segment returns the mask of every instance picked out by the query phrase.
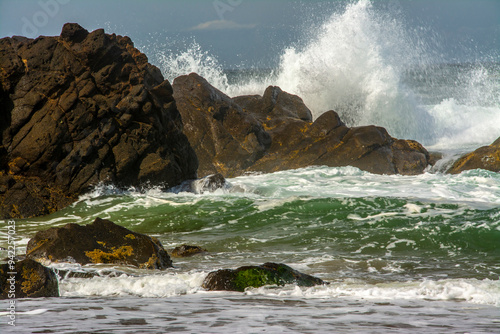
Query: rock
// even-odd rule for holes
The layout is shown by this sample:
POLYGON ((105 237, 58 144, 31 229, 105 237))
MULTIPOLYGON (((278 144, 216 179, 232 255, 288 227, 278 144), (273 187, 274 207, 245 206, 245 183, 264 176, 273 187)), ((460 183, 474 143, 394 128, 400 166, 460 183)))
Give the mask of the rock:
POLYGON ((253 164, 265 154, 270 144, 270 138, 262 126, 253 115, 243 112, 240 106, 227 96, 212 86, 203 78, 193 72, 192 74, 178 77, 173 82, 174 97, 184 125, 184 131, 199 160, 198 177, 203 177, 208 175, 220 173, 226 177, 236 176, 253 164))
POLYGON ((228 187, 228 184, 225 178, 220 173, 209 175, 199 179, 186 181, 180 185, 175 187, 168 190, 175 193, 184 192, 190 192, 198 194, 201 194, 205 192, 213 192, 219 189, 228 187))
POLYGON ((260 266, 249 266, 241 267, 235 270, 225 269, 209 273, 203 282, 202 287, 210 291, 226 290, 227 291, 238 291, 243 292, 246 288, 251 287, 257 288, 266 285, 274 285, 283 286, 286 284, 297 284, 298 286, 309 287, 317 285, 327 284, 320 279, 297 271, 284 264, 266 263, 260 266))
POLYGON ((278 86, 269 86, 265 91, 263 96, 261 97, 257 95, 251 96, 245 96, 235 97, 233 100, 245 110, 252 110, 257 114, 264 118, 285 117, 300 119, 304 121, 311 122, 312 120, 312 114, 301 98, 283 91, 278 86))
POLYGON ((50 269, 31 259, 26 259, 15 263, 15 268, 11 268, 9 264, 7 263, 0 266, 0 286, 1 294, 0 299, 50 297, 59 297, 59 289, 57 275, 50 269))
POLYGON ((206 252, 207 250, 201 247, 197 246, 186 245, 183 245, 176 247, 172 250, 171 255, 174 257, 189 257, 198 254, 206 252))
POLYGON ((342 122, 335 111, 328 111, 312 122, 311 112, 299 97, 282 91, 279 87, 269 86, 263 95, 242 96, 231 99, 196 74, 175 78, 173 85, 174 95, 185 126, 185 132, 200 161, 199 176, 204 176, 218 172, 227 177, 239 176, 247 172, 273 172, 316 165, 324 165, 332 167, 353 166, 376 174, 402 174, 409 175, 422 173, 429 164, 430 156, 423 146, 412 140, 399 140, 391 137, 384 128, 373 126, 349 128, 342 122))
POLYGON ((55 227, 39 232, 27 243, 27 257, 38 261, 59 262, 76 262, 81 264, 98 263, 129 265, 147 269, 165 269, 172 266, 171 259, 158 239, 139 233, 133 232, 108 220, 96 218, 94 222, 84 226, 72 223, 61 227, 55 227))
POLYGON ((128 37, 105 34, 102 29, 90 32, 75 24, 65 24, 59 37, 40 37, 34 40, 21 37, 0 38, 0 134, 0 218, 24 218, 49 214, 70 204, 83 192, 100 182, 108 182, 120 186, 139 186, 145 183, 172 187, 186 180, 196 178, 197 158, 182 130, 183 124, 172 95, 172 86, 163 77, 159 69, 148 63, 147 57, 136 49, 128 37))
POLYGON ((482 169, 491 171, 496 172, 500 172, 500 138, 499 138, 490 145, 481 147, 474 151, 470 153, 466 154, 457 160, 447 172, 453 174, 457 174, 467 170, 476 169, 482 169))

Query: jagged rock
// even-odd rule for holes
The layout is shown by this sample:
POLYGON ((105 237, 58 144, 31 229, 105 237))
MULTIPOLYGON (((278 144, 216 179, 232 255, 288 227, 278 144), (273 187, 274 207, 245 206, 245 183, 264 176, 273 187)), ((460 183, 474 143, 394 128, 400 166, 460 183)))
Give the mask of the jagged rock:
POLYGON ((310 287, 316 285, 327 284, 320 279, 297 271, 284 264, 268 263, 258 266, 246 266, 238 268, 234 270, 230 269, 224 269, 209 273, 203 282, 202 287, 211 291, 223 290, 230 291, 238 291, 243 292, 246 288, 251 287, 257 288, 266 285, 274 285, 283 286, 286 284, 295 284, 299 286, 310 287))
POLYGON ((447 173, 456 174, 460 173, 466 170, 477 169, 482 169, 491 171, 496 172, 500 172, 500 138, 499 138, 490 145, 481 147, 474 151, 470 153, 466 154, 457 160, 447 172, 447 173))
POLYGON ((39 232, 27 243, 27 257, 38 261, 61 262, 76 262, 81 264, 96 263, 105 263, 131 265, 148 269, 165 269, 172 266, 171 260, 160 241, 143 234, 133 232, 108 220, 96 218, 94 222, 84 226, 72 223, 61 227, 55 227, 39 232))
POLYGON ((40 37, 34 40, 21 37, 0 39, 0 158, 0 217, 31 217, 51 213, 68 205, 91 186, 101 182, 109 182, 119 186, 138 186, 145 183, 170 187, 196 177, 197 158, 182 130, 182 121, 174 100, 170 83, 164 79, 159 69, 148 63, 147 57, 136 49, 128 37, 105 34, 102 28, 91 33, 76 24, 65 24, 59 37, 40 37))
POLYGON ((25 298, 48 297, 59 297, 59 289, 57 275, 50 269, 31 259, 26 259, 11 265, 7 263, 0 266, 0 291, 1 289, 0 299, 25 298))
POLYGON ((278 86, 269 86, 265 91, 262 97, 258 95, 250 96, 242 96, 233 98, 234 101, 244 109, 253 111, 258 115, 265 118, 282 117, 287 117, 299 119, 310 122, 312 119, 312 114, 301 98, 283 91, 278 86))
POLYGON ((202 177, 212 174, 220 173, 226 177, 230 177, 238 175, 253 164, 264 155, 270 144, 270 137, 253 115, 246 113, 230 98, 212 86, 203 78, 193 72, 192 74, 176 78, 173 83, 174 97, 184 124, 184 131, 199 160, 198 176, 202 177))
POLYGON ((312 124, 311 113, 299 97, 282 91, 279 87, 268 87, 263 95, 242 96, 231 99, 213 87, 196 73, 174 79, 173 85, 174 95, 185 126, 185 132, 200 161, 199 177, 218 172, 227 177, 234 177, 249 172, 271 172, 317 165, 326 165, 332 167, 351 165, 373 173, 384 174, 421 174, 429 164, 430 156, 423 146, 414 141, 393 139, 382 127, 370 126, 347 128, 335 111, 329 111, 323 114, 312 124))
POLYGON ((198 254, 206 252, 207 250, 199 246, 186 245, 182 245, 177 247, 176 247, 172 250, 171 255, 174 257, 189 257, 198 254))

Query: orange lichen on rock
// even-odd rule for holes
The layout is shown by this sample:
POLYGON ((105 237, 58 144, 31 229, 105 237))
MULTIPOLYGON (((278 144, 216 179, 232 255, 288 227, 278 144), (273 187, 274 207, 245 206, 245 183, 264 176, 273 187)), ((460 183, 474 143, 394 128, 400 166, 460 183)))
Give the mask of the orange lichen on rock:
POLYGON ((92 263, 107 263, 126 260, 126 258, 132 256, 133 252, 133 248, 130 246, 122 246, 118 248, 113 247, 110 252, 106 252, 100 249, 96 249, 92 251, 85 251, 86 256, 90 259, 92 263))

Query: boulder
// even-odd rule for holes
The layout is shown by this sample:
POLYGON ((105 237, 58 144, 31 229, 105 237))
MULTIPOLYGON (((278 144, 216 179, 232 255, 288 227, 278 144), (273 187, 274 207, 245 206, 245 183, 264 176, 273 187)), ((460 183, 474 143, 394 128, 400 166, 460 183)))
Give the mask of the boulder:
POLYGON ((36 39, 17 37, 0 39, 0 177, 0 218, 14 217, 19 218, 33 217, 51 213, 72 203, 79 195, 100 182, 108 182, 120 186, 139 186, 145 183, 172 187, 186 180, 196 178, 197 158, 182 130, 183 124, 172 95, 172 86, 163 77, 159 69, 148 63, 147 57, 136 49, 128 37, 105 34, 102 29, 89 32, 77 24, 65 24, 59 37, 40 37, 36 39))
POLYGON ((196 74, 175 78, 173 85, 174 95, 185 126, 185 132, 200 161, 199 177, 219 172, 226 177, 233 177, 249 172, 271 172, 317 165, 324 165, 332 167, 347 166, 354 166, 373 173, 384 174, 418 174, 423 172, 430 162, 430 156, 423 146, 412 140, 399 140, 391 137, 384 128, 373 126, 349 128, 340 119, 337 113, 333 110, 324 113, 313 122, 311 113, 300 97, 282 91, 279 87, 271 86, 266 89, 263 96, 255 95, 230 98, 210 85, 207 81, 196 74))
POLYGON ((489 146, 483 146, 472 152, 464 155, 455 162, 450 169, 448 169, 447 173, 456 174, 460 173, 466 170, 477 169, 482 169, 491 171, 496 172, 500 172, 500 138, 499 138, 489 146))
POLYGON ((98 263, 129 265, 147 269, 165 269, 172 266, 171 260, 160 241, 149 236, 131 231, 108 220, 96 218, 94 222, 84 226, 72 223, 59 227, 55 227, 39 232, 28 242, 26 254, 28 258, 43 262, 76 262, 81 264, 98 263))
POLYGON ((56 274, 50 269, 31 259, 25 259, 12 265, 7 263, 0 266, 0 291, 1 289, 0 299, 26 298, 49 297, 59 297, 59 292, 58 279, 56 274))
POLYGON ((205 253, 207 250, 199 246, 185 245, 186 244, 176 247, 172 250, 171 255, 174 257, 189 257, 198 254, 205 253))
POLYGON ((283 286, 286 284, 294 284, 305 287, 313 287, 311 286, 326 284, 323 280, 306 274, 301 273, 284 264, 270 263, 266 263, 259 266, 246 266, 238 268, 234 270, 230 269, 224 269, 209 273, 203 282, 202 287, 210 291, 216 291, 220 290, 231 291, 238 291, 242 292, 249 287, 257 288, 266 285, 274 285, 283 286))

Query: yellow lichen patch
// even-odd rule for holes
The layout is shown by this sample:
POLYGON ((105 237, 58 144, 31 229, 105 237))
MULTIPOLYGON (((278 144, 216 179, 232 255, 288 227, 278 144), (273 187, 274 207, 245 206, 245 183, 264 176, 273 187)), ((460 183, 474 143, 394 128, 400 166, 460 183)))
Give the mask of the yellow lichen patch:
POLYGON ((300 128, 300 132, 303 133, 304 133, 308 132, 309 128, 309 127, 306 123, 306 125, 300 128))
POLYGON ((105 247, 105 242, 101 241, 97 241, 97 243, 105 247))
POLYGON ((141 268, 144 269, 154 269, 158 268, 157 262, 158 264, 158 258, 156 254, 153 254, 148 260, 147 262, 140 265, 141 268))
POLYGON ((28 72, 29 68, 28 67, 28 63, 27 59, 22 59, 22 63, 23 62, 25 67, 25 71, 28 72))
POLYGON ((31 269, 23 268, 22 277, 24 280, 21 284, 21 290, 25 293, 27 293, 35 288, 40 279, 40 278, 35 269, 31 269))
POLYGON ((128 234, 123 238, 128 239, 132 239, 132 240, 136 238, 134 234, 128 234))
POLYGON ((102 250, 98 249, 91 251, 86 251, 85 254, 91 261, 93 263, 111 263, 124 260, 133 254, 133 248, 130 246, 122 246, 118 248, 113 247, 110 252, 106 252, 102 250))

